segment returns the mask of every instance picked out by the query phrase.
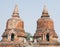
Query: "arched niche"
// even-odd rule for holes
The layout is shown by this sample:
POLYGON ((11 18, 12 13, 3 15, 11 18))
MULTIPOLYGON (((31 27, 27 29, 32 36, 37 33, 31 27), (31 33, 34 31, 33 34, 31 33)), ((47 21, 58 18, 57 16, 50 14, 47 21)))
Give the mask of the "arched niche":
POLYGON ((49 41, 49 33, 47 33, 46 36, 46 40, 49 41))
POLYGON ((11 41, 14 41, 14 36, 15 36, 12 32, 11 37, 11 41))

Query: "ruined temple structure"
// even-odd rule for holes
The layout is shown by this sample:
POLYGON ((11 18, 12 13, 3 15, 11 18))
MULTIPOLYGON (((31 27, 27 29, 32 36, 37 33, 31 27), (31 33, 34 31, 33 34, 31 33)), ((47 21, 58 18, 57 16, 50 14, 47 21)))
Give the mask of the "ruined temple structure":
POLYGON ((54 27, 54 23, 52 19, 50 17, 47 9, 46 6, 44 6, 41 18, 40 17, 37 21, 37 28, 35 33, 33 37, 33 41, 27 41, 26 37, 27 39, 26 33, 24 29, 24 21, 22 20, 21 19, 19 15, 19 12, 18 5, 16 5, 11 18, 7 20, 6 27, 6 28, 3 34, 2 35, 2 40, 0 42, 0 47, 60 47, 60 44, 58 40, 58 37, 55 31, 54 27))
POLYGON ((37 21, 37 29, 35 35, 34 33, 34 38, 38 40, 36 41, 40 41, 46 43, 57 43, 58 41, 58 37, 55 31, 54 26, 53 20, 51 19, 47 10, 46 6, 44 6, 41 18, 40 17, 37 21))
POLYGON ((26 36, 24 28, 24 23, 19 16, 18 5, 16 5, 11 18, 10 19, 9 18, 7 22, 5 31, 2 36, 2 41, 5 41, 3 42, 8 41, 21 42, 24 40, 27 40, 25 39, 26 37, 26 36))
MULTIPOLYGON (((5 32, 2 34, 2 39, 0 44, 2 45, 3 43, 3 45, 7 44, 5 45, 9 44, 13 45, 11 44, 16 42, 17 44, 18 42, 20 43, 24 43, 24 40, 26 43, 26 34, 24 28, 24 24, 23 19, 22 21, 19 15, 18 5, 15 6, 15 7, 11 18, 7 20, 5 32)), ((8 46, 7 45, 7 47, 8 47, 8 46)))

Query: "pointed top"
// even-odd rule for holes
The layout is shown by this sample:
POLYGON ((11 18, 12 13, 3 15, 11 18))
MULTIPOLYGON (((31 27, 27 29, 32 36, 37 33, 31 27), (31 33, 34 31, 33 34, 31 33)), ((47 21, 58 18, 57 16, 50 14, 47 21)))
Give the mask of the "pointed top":
POLYGON ((48 13, 48 12, 45 4, 43 10, 44 13, 48 13))
POLYGON ((14 11, 14 13, 18 13, 19 12, 18 9, 18 5, 16 4, 14 11))
POLYGON ((15 17, 19 17, 19 12, 18 5, 16 3, 13 13, 13 15, 11 16, 15 17))
POLYGON ((40 17, 49 17, 47 7, 46 9, 46 5, 44 5, 43 12, 42 11, 42 16, 40 17))

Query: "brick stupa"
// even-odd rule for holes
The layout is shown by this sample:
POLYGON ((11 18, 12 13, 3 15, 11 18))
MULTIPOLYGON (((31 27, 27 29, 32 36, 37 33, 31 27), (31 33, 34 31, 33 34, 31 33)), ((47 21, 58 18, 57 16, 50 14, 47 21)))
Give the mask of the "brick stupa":
POLYGON ((54 26, 53 20, 51 19, 48 13, 46 6, 44 6, 41 18, 40 17, 37 21, 37 27, 35 35, 34 33, 34 38, 38 40, 36 41, 39 41, 41 43, 57 43, 58 41, 58 37, 55 31, 54 26))

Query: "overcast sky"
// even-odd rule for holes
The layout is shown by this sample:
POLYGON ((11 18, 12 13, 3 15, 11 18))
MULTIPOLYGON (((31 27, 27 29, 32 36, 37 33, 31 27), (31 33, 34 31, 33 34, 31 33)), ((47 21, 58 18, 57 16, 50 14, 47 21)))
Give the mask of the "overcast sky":
POLYGON ((16 4, 18 4, 19 8, 19 13, 20 17, 24 22, 24 27, 25 31, 31 33, 33 35, 35 33, 37 24, 36 25, 37 22, 36 21, 41 17, 42 13, 42 12, 44 5, 46 5, 50 16, 53 20, 54 22, 54 27, 55 31, 57 34, 60 40, 60 0, 1 0, 0 3, 0 40, 3 38, 1 36, 5 30, 6 26, 6 23, 9 18, 11 18, 11 16, 13 12, 15 5, 16 4))

